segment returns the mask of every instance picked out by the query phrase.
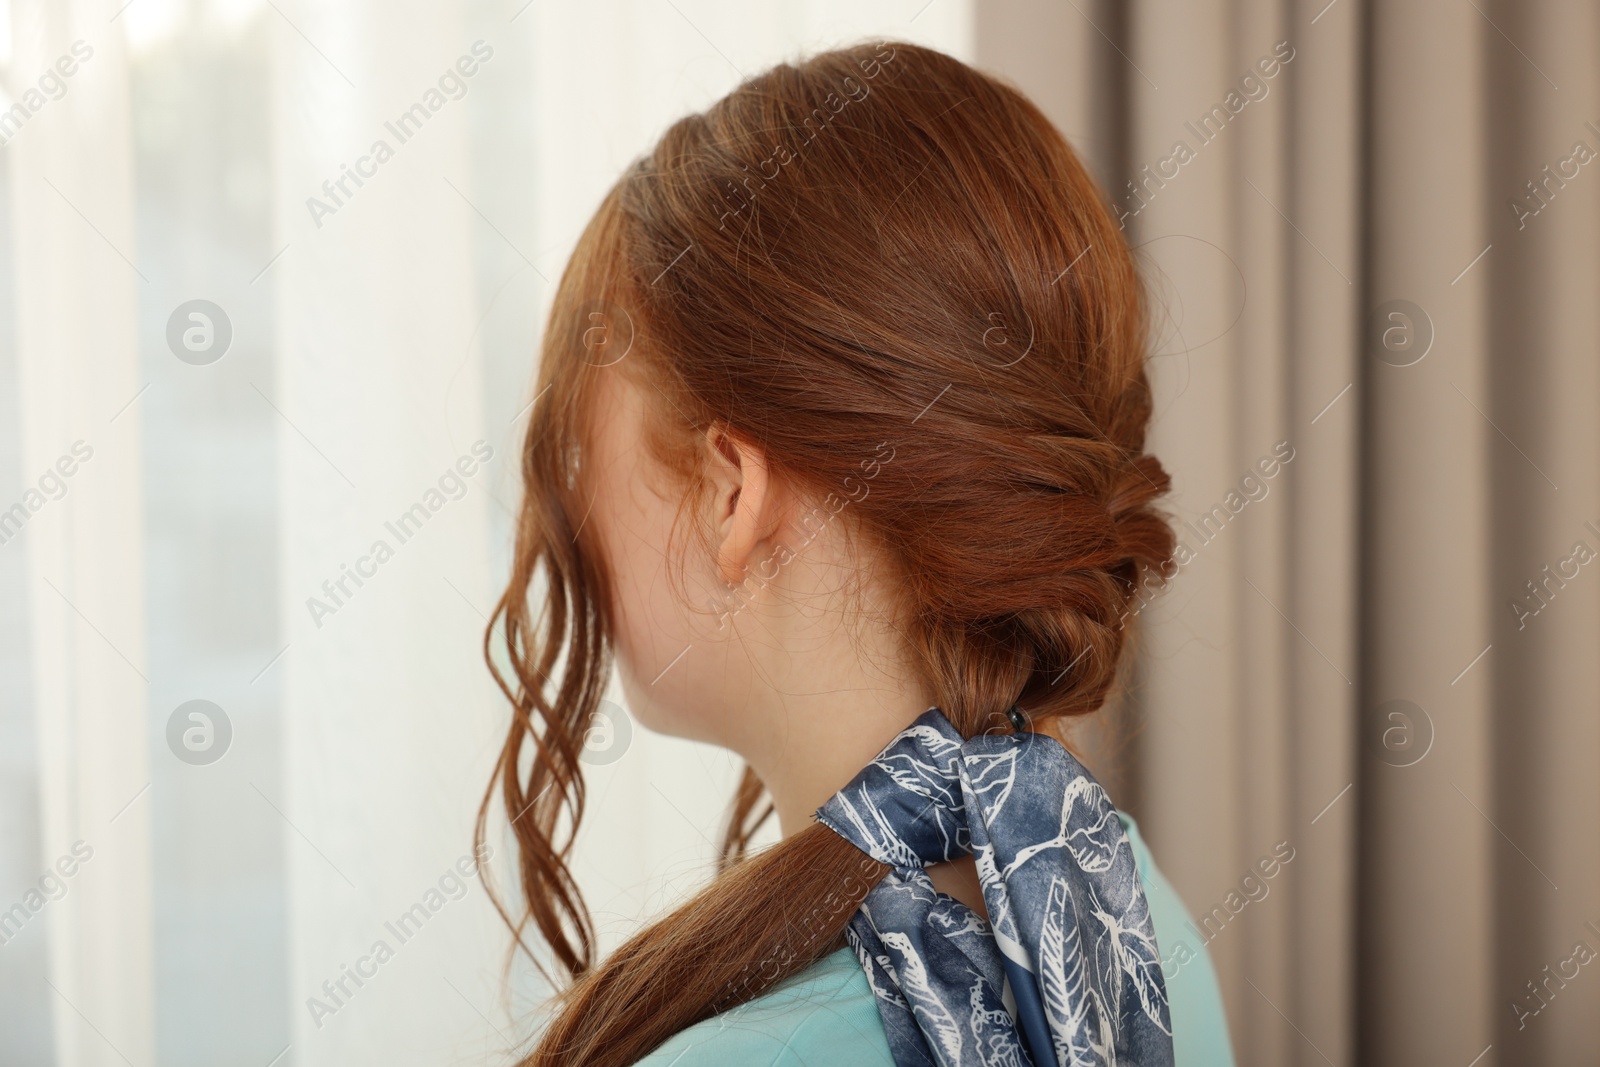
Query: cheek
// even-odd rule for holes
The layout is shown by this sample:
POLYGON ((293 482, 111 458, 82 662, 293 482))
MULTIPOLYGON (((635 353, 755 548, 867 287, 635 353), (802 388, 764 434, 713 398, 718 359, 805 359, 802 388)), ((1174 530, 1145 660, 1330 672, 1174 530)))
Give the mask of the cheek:
POLYGON ((669 558, 669 544, 679 513, 683 490, 673 475, 655 466, 642 439, 644 395, 623 376, 605 378, 597 410, 609 413, 594 435, 591 472, 596 492, 583 528, 597 541, 611 579, 611 625, 618 677, 629 708, 643 726, 661 733, 707 741, 719 738, 718 709, 727 704, 720 694, 729 684, 733 626, 723 619, 722 607, 728 600, 713 561, 705 556, 702 543, 694 537, 680 538, 669 558))
POLYGON ((655 523, 641 524, 636 515, 634 523, 618 528, 609 553, 613 583, 613 618, 619 665, 633 680, 651 681, 682 647, 685 627, 682 608, 673 596, 664 548, 666 532, 655 523))
POLYGON ((694 541, 689 542, 684 582, 678 582, 666 553, 676 513, 677 500, 662 500, 654 493, 643 490, 596 502, 595 521, 599 519, 612 575, 613 630, 620 679, 630 709, 646 727, 662 733, 705 739, 706 730, 696 720, 696 709, 706 707, 703 675, 707 649, 724 640, 728 631, 711 605, 722 602, 708 583, 705 568, 694 565, 694 541))

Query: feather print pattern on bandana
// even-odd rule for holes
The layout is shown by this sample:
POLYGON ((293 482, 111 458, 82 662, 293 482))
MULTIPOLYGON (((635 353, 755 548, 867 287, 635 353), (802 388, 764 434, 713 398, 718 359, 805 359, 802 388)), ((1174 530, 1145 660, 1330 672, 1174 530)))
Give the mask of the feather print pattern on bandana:
POLYGON ((870 892, 847 927, 846 938, 867 974, 897 1067, 1171 1067, 1173 1057, 1170 1012, 1153 925, 1128 838, 1102 786, 1054 738, 1031 732, 963 738, 937 708, 930 708, 816 813, 819 820, 891 870, 870 892), (923 868, 970 854, 975 859, 989 919, 937 891, 923 868))

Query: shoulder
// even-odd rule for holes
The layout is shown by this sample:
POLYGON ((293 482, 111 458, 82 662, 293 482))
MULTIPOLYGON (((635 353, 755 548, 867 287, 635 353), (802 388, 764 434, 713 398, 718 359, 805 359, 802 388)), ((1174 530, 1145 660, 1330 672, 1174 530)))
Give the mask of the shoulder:
POLYGON ((874 997, 862 967, 849 948, 837 950, 768 993, 679 1032, 638 1062, 635 1067, 836 1067, 890 1067, 894 1066, 874 997))
POLYGON ((1133 819, 1120 811, 1118 815, 1128 835, 1155 929, 1173 1028, 1175 1062, 1183 1067, 1232 1067, 1234 1061, 1218 979, 1206 948, 1207 941, 1198 931, 1178 894, 1157 866, 1133 819))

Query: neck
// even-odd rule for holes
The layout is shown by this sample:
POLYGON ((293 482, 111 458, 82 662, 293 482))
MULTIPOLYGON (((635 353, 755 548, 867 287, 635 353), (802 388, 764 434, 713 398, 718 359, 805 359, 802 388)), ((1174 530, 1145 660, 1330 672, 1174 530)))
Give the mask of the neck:
MULTIPOLYGON (((784 838, 804 829, 814 821, 814 813, 933 703, 920 686, 908 684, 894 688, 824 692, 813 698, 786 698, 779 713, 768 720, 782 725, 771 735, 778 740, 768 749, 759 749, 746 757, 769 789, 784 838)), ((969 854, 951 862, 931 865, 925 869, 934 889, 961 902, 986 921, 989 915, 974 860, 969 854)))
POLYGON ((814 819, 814 812, 849 781, 934 702, 921 686, 912 684, 902 688, 826 692, 799 697, 786 696, 769 721, 763 744, 754 745, 744 754, 771 794, 784 838, 808 827, 814 819))
POLYGON ((785 838, 811 826, 815 810, 842 788, 900 732, 935 702, 933 690, 906 642, 895 596, 881 584, 860 541, 848 542, 836 520, 814 533, 788 533, 783 543, 801 545, 772 579, 758 583, 745 609, 732 615, 716 670, 721 682, 703 738, 733 750, 744 758, 769 792, 785 838))

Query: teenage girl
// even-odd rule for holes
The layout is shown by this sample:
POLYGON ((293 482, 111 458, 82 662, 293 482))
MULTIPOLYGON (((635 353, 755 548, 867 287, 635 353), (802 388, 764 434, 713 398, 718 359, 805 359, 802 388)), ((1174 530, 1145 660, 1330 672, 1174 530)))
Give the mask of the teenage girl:
POLYGON ((1172 572, 1173 533, 1154 505, 1169 477, 1143 446, 1151 408, 1141 287, 1124 237, 1069 144, 1020 92, 943 54, 899 42, 836 50, 753 77, 703 113, 680 120, 612 189, 585 230, 560 283, 545 336, 522 468, 525 487, 511 579, 489 631, 507 646, 489 661, 515 712, 488 803, 498 791, 519 844, 518 940, 538 940, 568 983, 525 1065, 936 1065, 1227 1064, 1232 1060, 1212 964, 1135 828, 1069 751, 1067 726, 1103 706, 1126 657, 1140 582, 1172 572), (650 729, 728 747, 746 761, 717 877, 697 895, 598 961, 589 917, 566 863, 585 799, 579 754, 615 664, 631 712, 650 729), (782 841, 752 853, 751 834, 776 817, 782 841))

